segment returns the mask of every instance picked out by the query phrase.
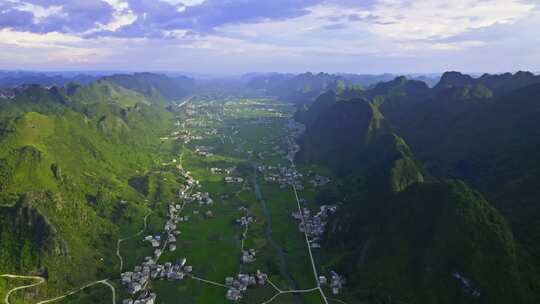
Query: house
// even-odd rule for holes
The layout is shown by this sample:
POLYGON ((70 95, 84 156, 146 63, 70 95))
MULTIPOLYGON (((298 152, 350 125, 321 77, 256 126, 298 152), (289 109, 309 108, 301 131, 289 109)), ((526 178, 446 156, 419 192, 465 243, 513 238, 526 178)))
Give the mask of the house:
POLYGON ((229 300, 235 301, 239 301, 242 297, 240 290, 233 288, 231 288, 227 290, 226 297, 229 300))
POLYGON ((128 288, 128 292, 132 294, 134 294, 141 290, 142 288, 142 286, 138 283, 132 283, 128 288))
POLYGON ((246 250, 242 251, 241 256, 241 262, 245 264, 251 263, 255 262, 256 258, 256 253, 254 249, 248 249, 250 250, 246 250))

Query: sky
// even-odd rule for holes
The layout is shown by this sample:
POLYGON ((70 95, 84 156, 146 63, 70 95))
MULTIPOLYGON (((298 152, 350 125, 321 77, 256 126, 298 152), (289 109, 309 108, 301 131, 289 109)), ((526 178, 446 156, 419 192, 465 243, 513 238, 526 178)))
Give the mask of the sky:
POLYGON ((0 0, 0 70, 111 70, 134 71, 182 71, 195 73, 237 74, 251 72, 295 72, 314 71, 360 73, 437 73, 449 70, 492 73, 523 70, 540 71, 540 0, 0 0))

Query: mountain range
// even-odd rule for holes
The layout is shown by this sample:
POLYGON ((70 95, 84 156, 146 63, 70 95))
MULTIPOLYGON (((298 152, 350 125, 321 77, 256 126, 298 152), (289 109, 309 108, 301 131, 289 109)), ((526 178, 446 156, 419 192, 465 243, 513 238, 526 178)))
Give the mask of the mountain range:
POLYGON ((160 158, 161 136, 167 133, 174 120, 173 114, 167 110, 173 99, 185 94, 184 88, 178 84, 183 80, 167 78, 157 75, 136 75, 132 76, 114 76, 98 79, 86 85, 71 83, 67 85, 50 87, 28 85, 12 90, 9 96, 0 97, 0 214, 0 273, 33 273, 47 277, 47 288, 39 288, 38 296, 50 298, 67 289, 72 289, 100 277, 108 276, 117 269, 115 244, 120 235, 132 234, 139 229, 141 219, 150 207, 145 200, 152 197, 172 198, 177 188, 174 180, 164 181, 152 169, 160 158))
POLYGON ((227 86, 234 82, 234 92, 275 96, 296 105, 295 119, 306 126, 296 161, 300 164, 317 164, 332 171, 338 180, 316 199, 337 196, 344 203, 330 220, 323 242, 324 271, 337 270, 348 278, 347 287, 358 301, 372 303, 538 303, 540 299, 540 105, 540 77, 528 72, 474 77, 456 72, 447 72, 435 83, 428 84, 419 77, 384 75, 369 76, 340 74, 257 74, 238 79, 201 81, 186 77, 150 73, 116 74, 80 81, 51 80, 49 75, 34 84, 32 78, 0 88, 0 273, 33 273, 48 277, 47 288, 36 291, 46 298, 98 278, 112 275, 117 266, 114 243, 120 236, 132 234, 139 229, 139 221, 151 207, 148 198, 167 200, 173 197, 178 186, 177 180, 157 178, 165 173, 155 169, 155 159, 161 160, 161 137, 176 119, 170 109, 174 102, 200 92, 215 92, 214 85, 227 86))
POLYGON ((421 81, 398 77, 388 82, 380 83, 348 99, 335 92, 323 93, 307 109, 301 107, 294 118, 307 125, 296 160, 306 163, 316 163, 332 168, 343 180, 337 191, 345 198, 345 206, 331 223, 332 231, 326 238, 331 263, 327 266, 348 272, 358 298, 383 303, 535 303, 540 299, 540 287, 538 283, 540 255, 538 223, 540 219, 539 165, 540 137, 540 78, 529 72, 497 75, 486 75, 476 78, 456 72, 446 72, 432 89, 421 81))

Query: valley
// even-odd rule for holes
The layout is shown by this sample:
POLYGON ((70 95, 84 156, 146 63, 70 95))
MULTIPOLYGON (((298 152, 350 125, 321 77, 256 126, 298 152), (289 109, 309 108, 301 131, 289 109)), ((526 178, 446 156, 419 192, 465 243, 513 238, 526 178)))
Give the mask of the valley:
MULTIPOLYGON (((330 270, 321 268, 319 250, 299 227, 299 222, 291 215, 303 213, 304 207, 316 211, 319 207, 312 201, 322 186, 314 184, 314 171, 325 171, 314 166, 296 168, 292 161, 298 148, 295 141, 300 132, 297 124, 291 120, 295 110, 292 105, 269 99, 242 99, 232 97, 208 100, 193 96, 174 105, 174 115, 168 133, 160 135, 160 152, 153 169, 145 174, 154 178, 155 188, 129 226, 120 226, 120 238, 113 242, 116 246, 115 255, 105 257, 111 265, 106 279, 86 284, 82 287, 38 303, 94 303, 96 294, 109 300, 102 299, 103 303, 113 302, 126 303, 176 303, 179 298, 185 303, 228 303, 232 301, 243 303, 320 303, 343 302, 346 297, 346 289, 338 290, 334 296, 330 287, 330 270), (253 277, 257 283, 242 282, 242 276, 253 277), (103 283, 104 289, 91 286, 103 283), (321 284, 319 276, 324 276, 326 281, 321 284), (112 293, 106 293, 106 287, 111 287, 112 293)), ((12 289, 6 297, 11 304, 20 303, 17 289, 12 289)), ((36 284, 25 288, 41 288, 36 284)))
POLYGON ((540 304, 540 43, 536 23, 540 23, 540 0, 369 0, 0 0, 0 300, 2 304, 540 304))
MULTIPOLYGON (((148 73, 106 76, 83 86, 73 83, 61 87, 32 85, 10 89, 0 100, 0 294, 6 304, 41 303, 112 303, 135 304, 176 303, 309 303, 462 303, 534 303, 538 295, 537 262, 536 196, 538 131, 533 96, 538 96, 538 76, 526 73, 472 77, 448 71, 432 89, 421 81, 400 77, 365 88, 342 81, 342 76, 326 74, 303 74, 277 81, 286 84, 275 97, 248 86, 228 89, 218 85, 195 89, 193 80, 148 73), (524 130, 519 135, 511 130, 515 125, 524 130)), ((277 78, 256 81, 255 85, 269 84, 277 78)))

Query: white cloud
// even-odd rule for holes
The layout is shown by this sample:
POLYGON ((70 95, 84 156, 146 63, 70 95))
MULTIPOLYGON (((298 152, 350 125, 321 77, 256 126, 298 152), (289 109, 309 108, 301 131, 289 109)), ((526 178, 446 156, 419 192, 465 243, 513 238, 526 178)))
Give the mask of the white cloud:
POLYGON ((202 4, 206 0, 163 0, 161 1, 166 2, 173 5, 177 5, 181 4, 187 6, 193 6, 202 4))
POLYGON ((131 24, 136 21, 138 17, 137 17, 129 7, 129 3, 124 0, 103 0, 114 8, 113 19, 112 21, 106 24, 99 24, 96 29, 91 29, 83 34, 89 34, 103 30, 108 31, 116 31, 123 27, 131 24))
POLYGON ((11 61, 15 60, 21 67, 39 64, 54 64, 58 65, 86 63, 101 59, 104 55, 108 53, 107 49, 103 48, 87 46, 82 38, 76 36, 53 32, 45 34, 38 34, 27 32, 18 32, 6 29, 0 30, 0 49, 5 50, 11 50, 5 52, 3 58, 0 63, 5 64, 11 61))
POLYGON ((34 23, 38 23, 47 18, 54 16, 65 16, 62 6, 57 5, 51 6, 46 7, 29 3, 23 2, 16 2, 19 4, 15 8, 21 11, 29 12, 33 14, 34 19, 34 23))
MULTIPOLYGON (((81 38, 91 33, 103 30, 115 31, 135 22, 137 18, 125 0, 106 0, 115 9, 113 21, 81 34, 62 34, 55 32, 44 34, 35 34, 7 29, 0 30, 0 50, 5 56, 0 59, 0 67, 6 68, 13 67, 13 62, 30 67, 44 65, 62 67, 73 65, 87 67, 110 69, 167 69, 212 71, 240 69, 244 71, 265 70, 286 70, 290 71, 306 69, 353 71, 395 71, 402 69, 440 70, 451 67, 457 62, 482 62, 486 68, 476 70, 489 70, 488 59, 499 54, 520 54, 525 52, 515 45, 528 40, 530 50, 537 50, 540 42, 535 34, 534 25, 540 26, 540 12, 533 13, 534 5, 516 0, 414 0, 407 6, 403 0, 382 0, 370 8, 342 7, 335 2, 310 7, 308 15, 282 20, 264 20, 254 23, 227 24, 206 35, 196 35, 186 30, 165 31, 165 38, 129 38, 111 37, 81 38), (508 29, 511 25, 529 30, 515 30, 520 33, 519 38, 506 32, 501 32, 502 37, 497 37, 501 28, 508 29), (492 31, 489 36, 478 37, 475 32, 487 28, 492 31), (489 45, 491 52, 486 55, 484 49, 489 45), (526 24, 520 25, 524 20, 529 20, 526 24)), ((46 18, 47 14, 61 14, 63 10, 44 10, 33 14, 39 18, 46 18)), ((174 4, 194 5, 203 1, 167 0, 174 4)), ((529 59, 539 57, 531 54, 529 59)), ((520 59, 523 66, 525 61, 520 59)))
POLYGON ((412 1, 388 0, 380 0, 371 13, 380 18, 380 22, 374 24, 372 28, 375 33, 381 36, 396 40, 445 39, 468 31, 499 24, 510 24, 527 17, 533 11, 536 6, 517 0, 416 0, 412 1))

